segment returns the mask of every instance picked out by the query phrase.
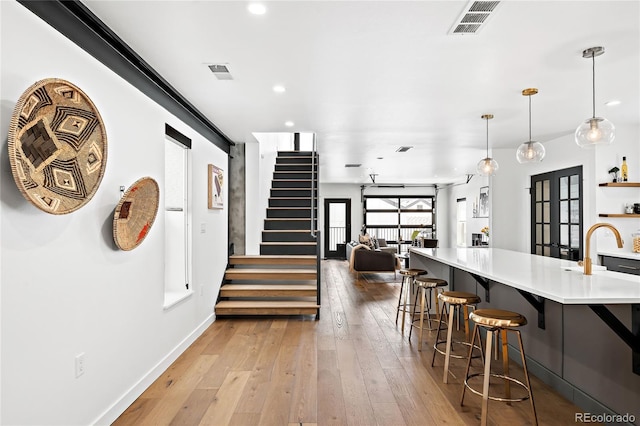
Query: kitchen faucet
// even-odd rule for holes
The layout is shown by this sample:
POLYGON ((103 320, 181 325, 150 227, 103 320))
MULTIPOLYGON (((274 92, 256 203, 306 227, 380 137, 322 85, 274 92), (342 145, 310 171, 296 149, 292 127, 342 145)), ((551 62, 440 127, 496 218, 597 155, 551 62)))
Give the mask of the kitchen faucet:
POLYGON ((597 223, 592 225, 587 232, 586 237, 585 255, 583 263, 584 269, 584 275, 592 275, 592 261, 590 257, 590 240, 592 235, 597 228, 604 227, 610 228, 613 232, 616 238, 618 247, 621 248, 623 247, 623 241, 618 230, 612 225, 608 223, 597 223))

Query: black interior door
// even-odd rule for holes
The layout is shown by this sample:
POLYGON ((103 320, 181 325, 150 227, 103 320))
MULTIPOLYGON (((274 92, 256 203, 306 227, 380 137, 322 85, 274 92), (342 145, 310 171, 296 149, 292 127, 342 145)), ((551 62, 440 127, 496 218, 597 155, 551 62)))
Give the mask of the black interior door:
POLYGON ((578 260, 582 258, 583 234, 582 166, 578 166, 533 176, 531 178, 531 253, 551 257, 573 260, 578 260))
POLYGON ((346 243, 351 234, 351 199, 325 199, 324 204, 324 258, 346 259, 346 243))

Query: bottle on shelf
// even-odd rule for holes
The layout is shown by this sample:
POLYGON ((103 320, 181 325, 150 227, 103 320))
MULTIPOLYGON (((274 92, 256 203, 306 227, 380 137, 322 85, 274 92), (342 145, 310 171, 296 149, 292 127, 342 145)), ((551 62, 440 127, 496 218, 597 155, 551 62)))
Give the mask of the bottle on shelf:
POLYGON ((627 182, 628 180, 628 167, 626 161, 626 156, 623 156, 623 161, 621 167, 621 181, 623 182, 627 182))

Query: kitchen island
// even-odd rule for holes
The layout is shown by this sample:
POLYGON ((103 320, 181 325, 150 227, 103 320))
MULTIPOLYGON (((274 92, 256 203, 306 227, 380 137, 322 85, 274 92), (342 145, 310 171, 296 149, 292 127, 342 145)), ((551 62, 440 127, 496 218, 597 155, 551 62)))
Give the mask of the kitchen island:
POLYGON ((482 300, 478 307, 512 310, 525 315, 530 322, 522 331, 526 352, 530 362, 530 371, 589 413, 604 413, 631 414, 640 420, 640 276, 596 269, 591 276, 583 275, 581 267, 575 262, 492 248, 444 248, 432 249, 412 248, 410 252, 410 267, 425 269, 433 276, 447 280, 452 289, 477 293, 482 300))

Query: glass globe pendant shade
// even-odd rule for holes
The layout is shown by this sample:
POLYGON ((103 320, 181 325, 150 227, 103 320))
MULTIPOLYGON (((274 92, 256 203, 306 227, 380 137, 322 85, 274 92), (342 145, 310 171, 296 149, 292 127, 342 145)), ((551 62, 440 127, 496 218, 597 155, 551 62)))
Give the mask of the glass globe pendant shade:
POLYGON ((607 145, 612 143, 615 138, 615 127, 610 121, 605 118, 599 117, 593 117, 586 120, 577 127, 575 134, 575 140, 578 146, 582 148, 591 148, 600 145, 607 145))
POLYGON ((497 161, 489 157, 488 157, 479 161, 477 165, 477 172, 482 176, 491 176, 495 174, 499 167, 497 161))
POLYGON ((544 146, 540 143, 535 141, 531 141, 521 144, 518 148, 516 154, 517 161, 521 164, 528 163, 541 162, 545 155, 545 150, 544 146))

